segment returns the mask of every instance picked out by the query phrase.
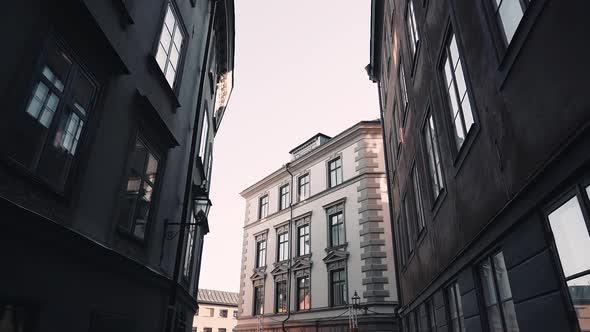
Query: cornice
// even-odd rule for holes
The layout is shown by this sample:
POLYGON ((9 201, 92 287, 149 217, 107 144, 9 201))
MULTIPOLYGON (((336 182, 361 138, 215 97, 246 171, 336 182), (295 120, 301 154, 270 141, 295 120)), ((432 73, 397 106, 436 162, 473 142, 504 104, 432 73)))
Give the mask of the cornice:
MULTIPOLYGON (((380 134, 382 133, 381 123, 378 121, 362 121, 347 129, 334 137, 327 142, 305 155, 289 163, 291 173, 295 174, 300 171, 312 165, 317 161, 326 157, 328 151, 335 150, 346 144, 351 144, 363 140, 362 134, 374 132, 380 134)), ((267 187, 272 183, 279 181, 283 177, 289 177, 287 170, 287 165, 283 165, 282 167, 239 193, 243 198, 247 199, 261 190, 267 187)))

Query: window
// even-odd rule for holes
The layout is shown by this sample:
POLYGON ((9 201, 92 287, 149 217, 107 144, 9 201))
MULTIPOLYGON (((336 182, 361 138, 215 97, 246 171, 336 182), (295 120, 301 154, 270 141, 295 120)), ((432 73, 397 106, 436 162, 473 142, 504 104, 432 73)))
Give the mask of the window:
POLYGON ((208 145, 208 149, 206 155, 206 160, 204 166, 203 164, 204 168, 205 178, 210 180, 206 183, 210 184, 213 156, 213 142, 209 142, 208 145))
POLYGON ((481 281, 489 329, 492 332, 518 332, 519 330, 507 271, 502 252, 499 252, 490 257, 486 258, 483 262, 479 264, 479 273, 481 281))
POLYGON ((206 327, 204 327, 203 330, 203 332, 212 332, 212 328, 206 327))
POLYGON ((437 199, 444 186, 443 182, 441 160, 437 134, 432 114, 430 114, 424 127, 423 132, 424 140, 426 145, 426 149, 431 186, 433 198, 435 200, 437 199))
POLYGON ((262 315, 264 312, 264 291, 262 286, 256 286, 258 287, 254 287, 254 311, 253 316, 262 315))
POLYGON ((451 327, 450 332, 465 332, 464 318, 462 308, 462 303, 459 285, 455 282, 446 289, 448 303, 450 323, 451 327))
POLYGON ((302 310, 310 310, 310 295, 311 297, 310 288, 310 278, 311 277, 307 276, 297 278, 297 301, 298 305, 297 309, 301 311, 302 310))
POLYGON ((422 194, 420 187, 420 183, 418 170, 415 165, 412 172, 413 193, 414 193, 415 212, 416 216, 417 235, 421 233, 425 227, 425 219, 423 207, 422 194))
POLYGON ((330 224, 330 247, 334 247, 342 245, 345 243, 345 237, 344 224, 343 215, 342 211, 337 213, 329 216, 330 224))
POLYGON ((199 155, 201 158, 202 163, 203 161, 203 165, 205 168, 205 156, 207 145, 209 133, 209 123, 207 109, 206 107, 205 110, 203 117, 203 120, 201 128, 201 135, 200 142, 199 155))
POLYGON ((266 240, 261 240, 256 243, 257 251, 257 263, 256 267, 261 267, 266 266, 266 240))
POLYGON ((300 201, 304 200, 309 197, 310 193, 310 180, 309 173, 308 173, 299 177, 298 182, 298 196, 300 201))
POLYGON ((493 0, 494 14, 502 31, 506 45, 510 44, 510 43, 531 0, 493 0))
POLYGON ((400 98, 403 117, 403 119, 405 119, 407 108, 409 103, 408 98, 407 85, 405 73, 402 61, 400 57, 399 64, 399 76, 398 76, 400 88, 400 98))
POLYGON ((287 284, 286 280, 282 280, 275 283, 275 312, 278 313, 286 313, 287 311, 287 284))
POLYGON ((129 232, 136 237, 140 239, 144 239, 149 221, 155 184, 156 184, 159 159, 143 140, 138 136, 135 144, 128 162, 128 179, 123 198, 119 219, 119 226, 129 232))
POLYGON ((97 93, 97 87, 83 69, 65 49, 52 39, 47 44, 42 54, 42 65, 35 77, 36 82, 32 90, 24 112, 15 114, 15 119, 2 128, 6 135, 2 147, 10 157, 27 168, 53 187, 59 190, 63 190, 73 163, 82 134, 97 93))
POLYGON ((445 89, 449 100, 451 115, 455 133, 456 144, 459 149, 461 147, 467 134, 474 123, 474 119, 472 111, 472 104, 467 90, 467 86, 456 39, 455 34, 451 32, 445 47, 443 60, 444 68, 444 75, 446 84, 445 89))
POLYGON ((413 0, 409 0, 408 3, 406 22, 407 26, 407 30, 409 41, 412 56, 414 56, 416 52, 419 39, 419 35, 417 27, 416 18, 413 4, 413 0))
POLYGON ((310 226, 311 225, 308 224, 298 227, 298 252, 299 256, 307 255, 310 254, 310 226))
POLYGON ((280 201, 279 206, 279 210, 282 210, 290 206, 290 195, 289 186, 288 184, 280 187, 279 191, 280 201))
POLYGON ((345 305, 347 302, 346 277, 346 273, 345 269, 338 269, 330 271, 331 296, 331 305, 334 306, 345 305))
POLYGON ((194 249, 196 227, 195 226, 196 221, 193 213, 191 213, 191 224, 188 228, 185 251, 185 256, 183 268, 183 276, 188 279, 191 274, 194 249))
POLYGON ((228 310, 226 309, 220 309, 219 312, 219 316, 223 318, 227 318, 228 316, 228 310))
POLYGON ((429 324, 425 325, 430 327, 428 331, 428 327, 426 329, 426 331, 432 332, 436 332, 437 331, 436 318, 434 304, 432 299, 427 302, 426 303, 426 308, 428 319, 428 323, 429 324))
POLYGON ((226 332, 227 331, 226 328, 218 328, 218 332, 226 332))
POLYGON ((175 80, 179 65, 182 52, 183 42, 184 37, 180 27, 178 19, 170 3, 168 3, 156 55, 156 60, 166 79, 170 86, 174 87, 175 80))
POLYGON ((265 218, 268 216, 269 208, 269 200, 268 195, 265 195, 261 197, 259 201, 259 219, 265 218))
POLYGON ((235 310, 233 312, 233 317, 236 318, 238 317, 238 312, 239 311, 235 310))
POLYGON ((191 330, 191 332, 197 332, 198 331, 197 327, 192 327, 191 330))
POLYGON ((329 186, 330 188, 335 186, 341 184, 343 180, 342 177, 342 162, 341 158, 336 158, 328 163, 329 167, 329 186))
POLYGON ((417 329, 416 313, 417 312, 413 311, 408 314, 407 319, 409 330, 409 332, 418 332, 417 329))
POLYGON ((278 261, 283 261, 288 260, 289 250, 289 239, 288 232, 284 232, 286 233, 280 233, 278 236, 278 261))
POLYGON ((413 213, 410 207, 410 202, 407 196, 403 198, 402 202, 404 217, 405 219, 404 230, 406 241, 406 255, 410 255, 414 248, 414 243, 416 238, 415 233, 415 224, 412 219, 413 213))
POLYGON ((575 194, 548 215, 549 223, 554 240, 556 249, 565 279, 572 304, 576 313, 581 330, 585 330, 589 320, 590 300, 590 261, 584 253, 590 251, 590 236, 588 231, 589 219, 589 212, 588 197, 590 194, 590 185, 583 188, 578 186, 575 194))

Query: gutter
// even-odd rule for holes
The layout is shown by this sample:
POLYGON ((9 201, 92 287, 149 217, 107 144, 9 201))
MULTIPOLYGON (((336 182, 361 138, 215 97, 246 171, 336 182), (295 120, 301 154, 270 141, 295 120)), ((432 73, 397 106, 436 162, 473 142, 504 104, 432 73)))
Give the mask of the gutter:
POLYGON ((291 177, 290 182, 290 198, 289 202, 290 210, 290 216, 288 224, 289 243, 288 258, 288 266, 287 270, 288 274, 287 283, 288 284, 287 291, 287 316, 281 323, 281 327, 283 332, 287 332, 285 326, 286 322, 290 319, 291 315, 291 293, 292 281, 291 279, 292 275, 291 271, 292 265, 292 253, 294 246, 293 247, 292 236, 293 210, 293 181, 294 177, 290 170, 289 171, 290 162, 285 164, 285 169, 291 177))

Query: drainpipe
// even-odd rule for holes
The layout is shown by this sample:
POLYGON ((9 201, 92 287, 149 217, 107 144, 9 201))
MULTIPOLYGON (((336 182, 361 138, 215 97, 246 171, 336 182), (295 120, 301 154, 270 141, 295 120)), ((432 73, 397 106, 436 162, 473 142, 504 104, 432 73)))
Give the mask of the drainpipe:
POLYGON ((289 168, 290 162, 285 165, 286 172, 290 175, 290 212, 290 216, 288 226, 289 241, 288 262, 288 277, 287 281, 288 285, 287 290, 287 316, 281 323, 281 327, 283 332, 287 332, 285 326, 286 322, 290 319, 291 315, 291 292, 292 282, 291 278, 292 258, 292 251, 294 247, 292 240, 293 211, 293 182, 294 177, 289 168))
POLYGON ((202 99, 203 88, 206 74, 205 70, 208 60, 211 35, 213 29, 213 25, 217 7, 217 0, 213 0, 213 3, 209 10, 210 17, 205 46, 204 55, 201 68, 202 72, 200 76, 199 86, 197 98, 197 108, 193 125, 187 174, 184 195, 177 246, 176 251, 174 268, 169 293, 169 299, 165 329, 168 332, 173 332, 174 328, 176 301, 178 285, 178 279, 180 274, 181 258, 182 257, 186 223, 188 219, 189 221, 191 210, 193 174, 194 169, 196 146, 198 135, 197 131, 202 99))
MULTIPOLYGON (((393 249, 395 265, 394 270, 396 281, 396 286, 398 297, 398 305, 395 309, 395 315, 397 316, 402 297, 402 293, 400 283, 398 264, 398 255, 396 243, 396 234, 394 218, 393 205, 393 199, 392 190, 389 179, 390 174, 390 167, 388 161, 388 151, 387 146, 388 146, 384 131, 384 113, 381 95, 381 90, 379 86, 382 82, 378 82, 378 93, 380 109, 380 118, 382 129, 383 148, 384 152, 386 170, 387 174, 387 184, 388 198, 390 219, 392 238, 393 249)), ((397 127, 395 133, 397 136, 397 127)))

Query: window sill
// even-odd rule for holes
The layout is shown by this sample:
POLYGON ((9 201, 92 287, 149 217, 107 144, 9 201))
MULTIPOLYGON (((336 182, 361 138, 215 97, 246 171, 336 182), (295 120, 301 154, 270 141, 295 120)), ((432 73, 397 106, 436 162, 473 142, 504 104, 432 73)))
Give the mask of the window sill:
MULTIPOLYGON (((154 73, 158 78, 159 81, 166 93, 169 97, 172 104, 174 111, 181 106, 181 105, 175 90, 173 87, 171 87, 156 60, 155 54, 149 54, 148 57, 148 61, 154 73)), ((178 79, 178 72, 177 77, 178 79)))
POLYGON ((327 252, 339 250, 344 249, 346 249, 348 245, 347 241, 346 243, 345 243, 341 245, 330 247, 325 248, 326 253, 327 252))

